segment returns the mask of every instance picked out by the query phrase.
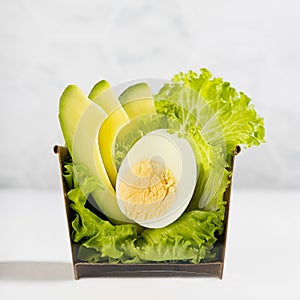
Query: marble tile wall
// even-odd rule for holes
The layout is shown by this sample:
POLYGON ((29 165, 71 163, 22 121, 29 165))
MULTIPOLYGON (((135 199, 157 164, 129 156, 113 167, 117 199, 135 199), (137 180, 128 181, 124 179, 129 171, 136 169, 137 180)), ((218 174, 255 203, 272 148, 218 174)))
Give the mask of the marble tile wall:
POLYGON ((248 149, 242 152, 236 162, 235 185, 241 188, 300 188, 300 95, 299 91, 300 71, 300 1, 248 1, 230 0, 226 1, 178 0, 147 1, 143 0, 106 1, 102 0, 73 1, 69 0, 12 0, 0 2, 0 132, 1 136, 0 159, 0 187, 53 189, 60 188, 57 159, 52 152, 53 145, 63 143, 57 117, 59 97, 65 86, 71 83, 77 84, 86 92, 99 80, 105 78, 114 85, 128 80, 148 77, 169 78, 177 72, 206 67, 216 76, 222 77, 251 97, 259 113, 265 117, 267 143, 261 147, 248 149))

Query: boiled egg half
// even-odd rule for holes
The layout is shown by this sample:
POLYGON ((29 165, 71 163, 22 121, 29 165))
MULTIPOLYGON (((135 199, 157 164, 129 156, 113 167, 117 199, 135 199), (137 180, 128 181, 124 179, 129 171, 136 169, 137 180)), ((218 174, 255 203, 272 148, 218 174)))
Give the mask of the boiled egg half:
POLYGON ((127 154, 121 165, 117 176, 116 185, 116 191, 117 201, 122 213, 135 222, 145 227, 152 228, 160 228, 168 225, 180 217, 187 207, 192 197, 195 187, 197 179, 197 167, 194 153, 189 143, 186 139, 177 137, 177 135, 168 133, 165 129, 161 129, 152 132, 144 136, 136 142, 127 154))

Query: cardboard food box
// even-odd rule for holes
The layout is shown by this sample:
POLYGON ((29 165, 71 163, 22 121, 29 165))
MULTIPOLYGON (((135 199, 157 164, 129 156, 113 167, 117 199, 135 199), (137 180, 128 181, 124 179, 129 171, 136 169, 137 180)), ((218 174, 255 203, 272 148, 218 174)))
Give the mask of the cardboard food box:
MULTIPOLYGON (((68 153, 68 149, 65 147, 56 145, 54 147, 54 151, 58 156, 60 168, 64 198, 69 234, 70 246, 71 244, 72 260, 75 279, 86 277, 152 277, 177 276, 181 277, 186 276, 213 276, 222 279, 225 258, 226 242, 231 191, 231 181, 224 195, 224 200, 226 203, 224 225, 224 230, 222 234, 218 239, 215 246, 219 246, 220 252, 217 261, 200 263, 196 264, 190 263, 147 263, 133 264, 111 263, 105 263, 101 262, 97 263, 91 263, 80 261, 77 257, 77 253, 79 246, 72 239, 72 228, 71 224, 74 218, 74 213, 70 208, 69 201, 67 196, 68 190, 66 182, 63 173, 63 165, 68 153)), ((233 154, 232 165, 233 166, 235 156, 240 152, 241 148, 237 146, 233 154)))

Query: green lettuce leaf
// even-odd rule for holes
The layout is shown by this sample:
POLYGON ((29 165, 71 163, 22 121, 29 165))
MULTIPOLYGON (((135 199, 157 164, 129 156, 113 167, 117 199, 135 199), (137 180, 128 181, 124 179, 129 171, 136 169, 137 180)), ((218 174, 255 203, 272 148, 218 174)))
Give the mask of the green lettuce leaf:
POLYGON ((230 178, 232 174, 232 163, 233 153, 237 145, 242 145, 249 147, 264 142, 264 130, 263 119, 259 117, 249 99, 245 94, 236 92, 228 83, 219 78, 213 78, 210 72, 202 68, 200 74, 190 71, 185 74, 181 73, 174 76, 171 83, 166 83, 154 97, 157 113, 166 115, 173 124, 180 124, 173 130, 188 139, 193 147, 198 167, 198 178, 195 190, 189 209, 200 209, 208 211, 224 210, 223 195, 230 182, 230 178))
MULTIPOLYGON (((237 92, 228 82, 224 82, 222 78, 213 78, 211 73, 206 69, 202 68, 200 74, 192 71, 185 73, 180 73, 174 76, 172 80, 174 85, 175 84, 189 88, 194 91, 208 104, 209 108, 214 114, 214 115, 222 129, 228 153, 232 153, 236 145, 242 145, 246 147, 257 146, 265 141, 264 121, 257 113, 251 101, 251 99, 241 92, 237 92)), ((202 132, 214 132, 214 126, 209 119, 211 114, 202 114, 204 126, 202 132)), ((165 90, 170 87, 165 86, 165 90)))
POLYGON ((164 261, 162 260, 173 261, 182 260, 189 261, 193 263, 199 263, 210 251, 212 246, 217 240, 215 234, 217 231, 221 233, 223 228, 223 224, 220 217, 217 213, 194 210, 183 214, 178 220, 170 225, 160 229, 145 229, 142 233, 143 240, 139 242, 140 247, 139 256, 141 259, 155 261, 164 261))
POLYGON ((69 162, 65 164, 65 170, 64 175, 68 180, 70 190, 66 195, 70 201, 70 207, 74 211, 76 216, 72 222, 73 231, 72 238, 74 242, 80 245, 77 256, 80 259, 90 262, 97 262, 108 261, 112 263, 129 263, 175 261, 182 261, 194 263, 198 263, 204 259, 214 260, 217 258, 213 246, 217 239, 217 235, 221 234, 223 230, 222 216, 218 213, 212 212, 206 212, 198 210, 184 213, 177 221, 161 229, 144 229, 136 224, 112 225, 109 221, 105 221, 90 210, 86 206, 87 199, 85 195, 88 192, 92 193, 95 189, 99 188, 95 183, 93 178, 87 176, 84 184, 78 187, 74 173, 74 168, 80 169, 84 173, 84 167, 78 165, 74 166, 69 162))

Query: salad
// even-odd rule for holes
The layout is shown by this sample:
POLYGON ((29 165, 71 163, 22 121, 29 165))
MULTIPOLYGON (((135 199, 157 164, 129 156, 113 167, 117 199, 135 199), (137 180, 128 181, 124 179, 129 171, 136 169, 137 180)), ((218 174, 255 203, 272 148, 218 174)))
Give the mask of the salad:
POLYGON ((177 74, 169 81, 155 81, 156 88, 151 87, 151 81, 132 84, 120 93, 105 80, 98 82, 87 96, 75 85, 67 86, 60 99, 59 120, 69 154, 64 163, 64 176, 68 189, 67 195, 74 218, 72 222, 72 241, 78 245, 77 259, 88 262, 133 263, 175 262, 196 263, 218 260, 226 210, 224 195, 231 182, 233 157, 237 145, 247 148, 265 143, 263 118, 258 115, 250 99, 243 92, 238 92, 227 82, 220 78, 214 78, 207 69, 201 69, 199 73, 191 71, 177 74))

